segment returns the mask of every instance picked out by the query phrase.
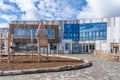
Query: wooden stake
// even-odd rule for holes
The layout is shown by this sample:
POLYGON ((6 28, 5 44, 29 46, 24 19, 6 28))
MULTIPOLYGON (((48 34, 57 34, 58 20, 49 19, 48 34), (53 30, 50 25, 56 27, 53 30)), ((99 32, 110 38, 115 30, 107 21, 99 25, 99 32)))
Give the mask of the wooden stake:
POLYGON ((39 44, 39 42, 38 45, 38 62, 40 62, 40 50, 41 52, 39 44))
POLYGON ((47 59, 48 57, 48 47, 45 48, 47 48, 46 52, 47 50, 47 59))
POLYGON ((8 31, 7 36, 7 46, 8 58, 8 63, 10 63, 10 36, 8 31))
POLYGON ((11 42, 12 50, 12 54, 11 61, 15 60, 14 59, 14 46, 13 41, 14 37, 12 33, 11 38, 11 42))
POLYGON ((2 60, 2 33, 0 36, 0 63, 2 60))

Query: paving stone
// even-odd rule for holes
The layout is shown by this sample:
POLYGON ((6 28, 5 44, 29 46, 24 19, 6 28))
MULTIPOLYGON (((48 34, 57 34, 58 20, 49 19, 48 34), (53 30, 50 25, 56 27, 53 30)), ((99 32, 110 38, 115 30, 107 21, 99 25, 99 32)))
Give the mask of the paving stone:
MULTIPOLYGON (((120 80, 120 62, 119 62, 104 60, 94 57, 90 54, 66 54, 63 56, 69 56, 78 58, 82 59, 86 59, 90 60, 93 64, 92 66, 87 68, 76 70, 67 71, 55 72, 45 73, 31 74, 23 75, 7 76, 2 76, 1 75, 0 80, 120 80)), ((59 54, 55 54, 53 55, 57 55, 59 54)), ((61 56, 60 54, 59 56, 61 56)))

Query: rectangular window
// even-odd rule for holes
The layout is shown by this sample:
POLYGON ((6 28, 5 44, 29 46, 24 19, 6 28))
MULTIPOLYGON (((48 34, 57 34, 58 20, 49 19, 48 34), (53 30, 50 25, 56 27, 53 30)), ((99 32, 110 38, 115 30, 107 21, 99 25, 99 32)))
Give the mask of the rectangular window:
POLYGON ((71 33, 70 36, 71 39, 73 37, 73 33, 71 33))
POLYGON ((65 50, 68 50, 69 44, 70 43, 65 43, 65 50))
POLYGON ((48 35, 48 39, 55 39, 55 33, 54 29, 47 28, 49 29, 47 29, 48 35))
POLYGON ((99 35, 99 32, 96 32, 96 37, 100 36, 99 35))
POLYGON ((80 33, 80 38, 82 38, 82 33, 80 33))
POLYGON ((103 36, 103 32, 101 30, 100 35, 101 36, 103 36))
POLYGON ((77 33, 79 35, 79 24, 64 24, 64 32, 68 33, 69 34, 65 36, 69 37, 67 38, 64 36, 64 39, 68 39, 71 40, 75 41, 79 40, 79 36, 77 36, 77 33))
MULTIPOLYGON (((32 39, 30 38, 36 39, 36 36, 37 28, 15 28, 13 29, 14 33, 14 37, 20 39, 32 39)), ((54 29, 47 29, 48 35, 48 39, 55 39, 55 33, 54 29)))
POLYGON ((64 38, 66 38, 66 33, 64 33, 64 38))
POLYGON ((85 33, 83 33, 83 37, 85 37, 85 33))
POLYGON ((92 32, 89 32, 89 36, 92 37, 92 32))
MULTIPOLYGON (((14 37, 17 38, 26 39, 30 39, 31 37, 30 28, 14 28, 14 37)), ((33 32, 32 35, 34 35, 33 32)))
POLYGON ((94 37, 94 32, 92 32, 92 37, 94 37))
POLYGON ((79 34, 83 33, 83 37, 82 38, 80 34, 80 37, 79 39, 82 40, 102 40, 100 39, 105 40, 106 40, 107 36, 107 23, 105 22, 101 22, 99 23, 87 23, 79 24, 79 33, 81 33, 79 34))

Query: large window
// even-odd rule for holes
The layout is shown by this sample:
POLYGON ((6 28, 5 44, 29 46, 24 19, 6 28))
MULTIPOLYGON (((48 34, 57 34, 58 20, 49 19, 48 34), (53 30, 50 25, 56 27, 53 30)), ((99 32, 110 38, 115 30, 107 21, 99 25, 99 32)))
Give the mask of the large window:
MULTIPOLYGON (((30 39, 33 38, 31 39, 36 39, 36 35, 37 29, 35 28, 14 28, 14 37, 20 39, 30 39)), ((54 29, 48 29, 50 28, 47 29, 48 35, 48 39, 55 39, 55 33, 54 29)))
POLYGON ((64 39, 70 39, 75 41, 79 40, 79 24, 64 24, 64 39))
POLYGON ((107 36, 107 23, 106 22, 103 22, 99 23, 88 23, 80 24, 79 33, 81 35, 83 34, 84 35, 79 37, 79 40, 106 40, 107 36))
POLYGON ((36 37, 36 35, 37 29, 33 28, 14 28, 14 36, 15 38, 28 39, 32 38, 35 39, 36 37))
POLYGON ((35 29, 25 28, 14 28, 14 37, 17 38, 26 39, 30 39, 31 37, 33 38, 37 37, 35 36, 36 30, 35 29))
POLYGON ((99 23, 91 23, 77 24, 64 24, 64 39, 70 39, 75 41, 80 40, 106 40, 107 36, 107 23, 106 22, 103 22, 99 23))
POLYGON ((55 33, 54 29, 47 28, 49 29, 47 29, 48 35, 48 39, 55 39, 55 33))

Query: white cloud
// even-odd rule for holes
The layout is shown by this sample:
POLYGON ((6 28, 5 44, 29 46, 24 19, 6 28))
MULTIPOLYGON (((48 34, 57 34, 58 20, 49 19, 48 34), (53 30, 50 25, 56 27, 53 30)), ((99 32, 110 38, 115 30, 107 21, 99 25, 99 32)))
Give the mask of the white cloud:
POLYGON ((38 11, 40 10, 36 10, 38 9, 36 8, 34 2, 38 0, 9 0, 12 2, 16 3, 22 12, 25 12, 25 14, 22 14, 21 19, 24 20, 36 20, 42 17, 44 15, 38 11))
POLYGON ((0 23, 0 28, 8 28, 9 26, 9 24, 7 23, 0 23))
POLYGON ((12 6, 7 4, 4 4, 3 0, 1 0, 0 3, 0 9, 3 10, 9 9, 14 10, 16 9, 12 6))
POLYGON ((15 15, 6 15, 4 14, 0 16, 0 18, 7 20, 7 22, 9 22, 13 20, 16 20, 17 18, 17 16, 15 15))
MULTIPOLYGON (((13 20, 16 20, 17 19, 17 15, 11 13, 11 14, 9 14, 10 12, 9 11, 6 15, 6 13, 1 13, 3 12, 7 12, 7 10, 16 11, 15 7, 11 6, 13 5, 6 4, 5 5, 4 0, 0 0, 0 11, 3 11, 1 12, 0 13, 0 19, 2 19, 6 20, 6 24, 4 23, 0 26, 2 26, 6 25, 7 24, 9 24, 7 23, 13 20)), ((3 22, 2 20, 1 22, 3 22)))
POLYGON ((76 10, 72 7, 65 2, 67 2, 66 0, 62 0, 61 2, 61 0, 57 0, 57 2, 54 1, 56 0, 9 0, 12 2, 16 3, 23 13, 24 12, 26 13, 22 15, 21 19, 24 20, 34 20, 45 19, 49 19, 47 18, 52 19, 67 19, 71 18, 76 15, 77 11, 78 10, 76 10), (38 7, 37 9, 34 3, 34 2, 38 1, 39 1, 39 4, 36 6, 38 7))
POLYGON ((120 0, 86 0, 86 1, 88 4, 87 5, 83 7, 82 12, 81 10, 77 17, 79 19, 85 19, 94 18, 107 17, 120 16, 120 0))

